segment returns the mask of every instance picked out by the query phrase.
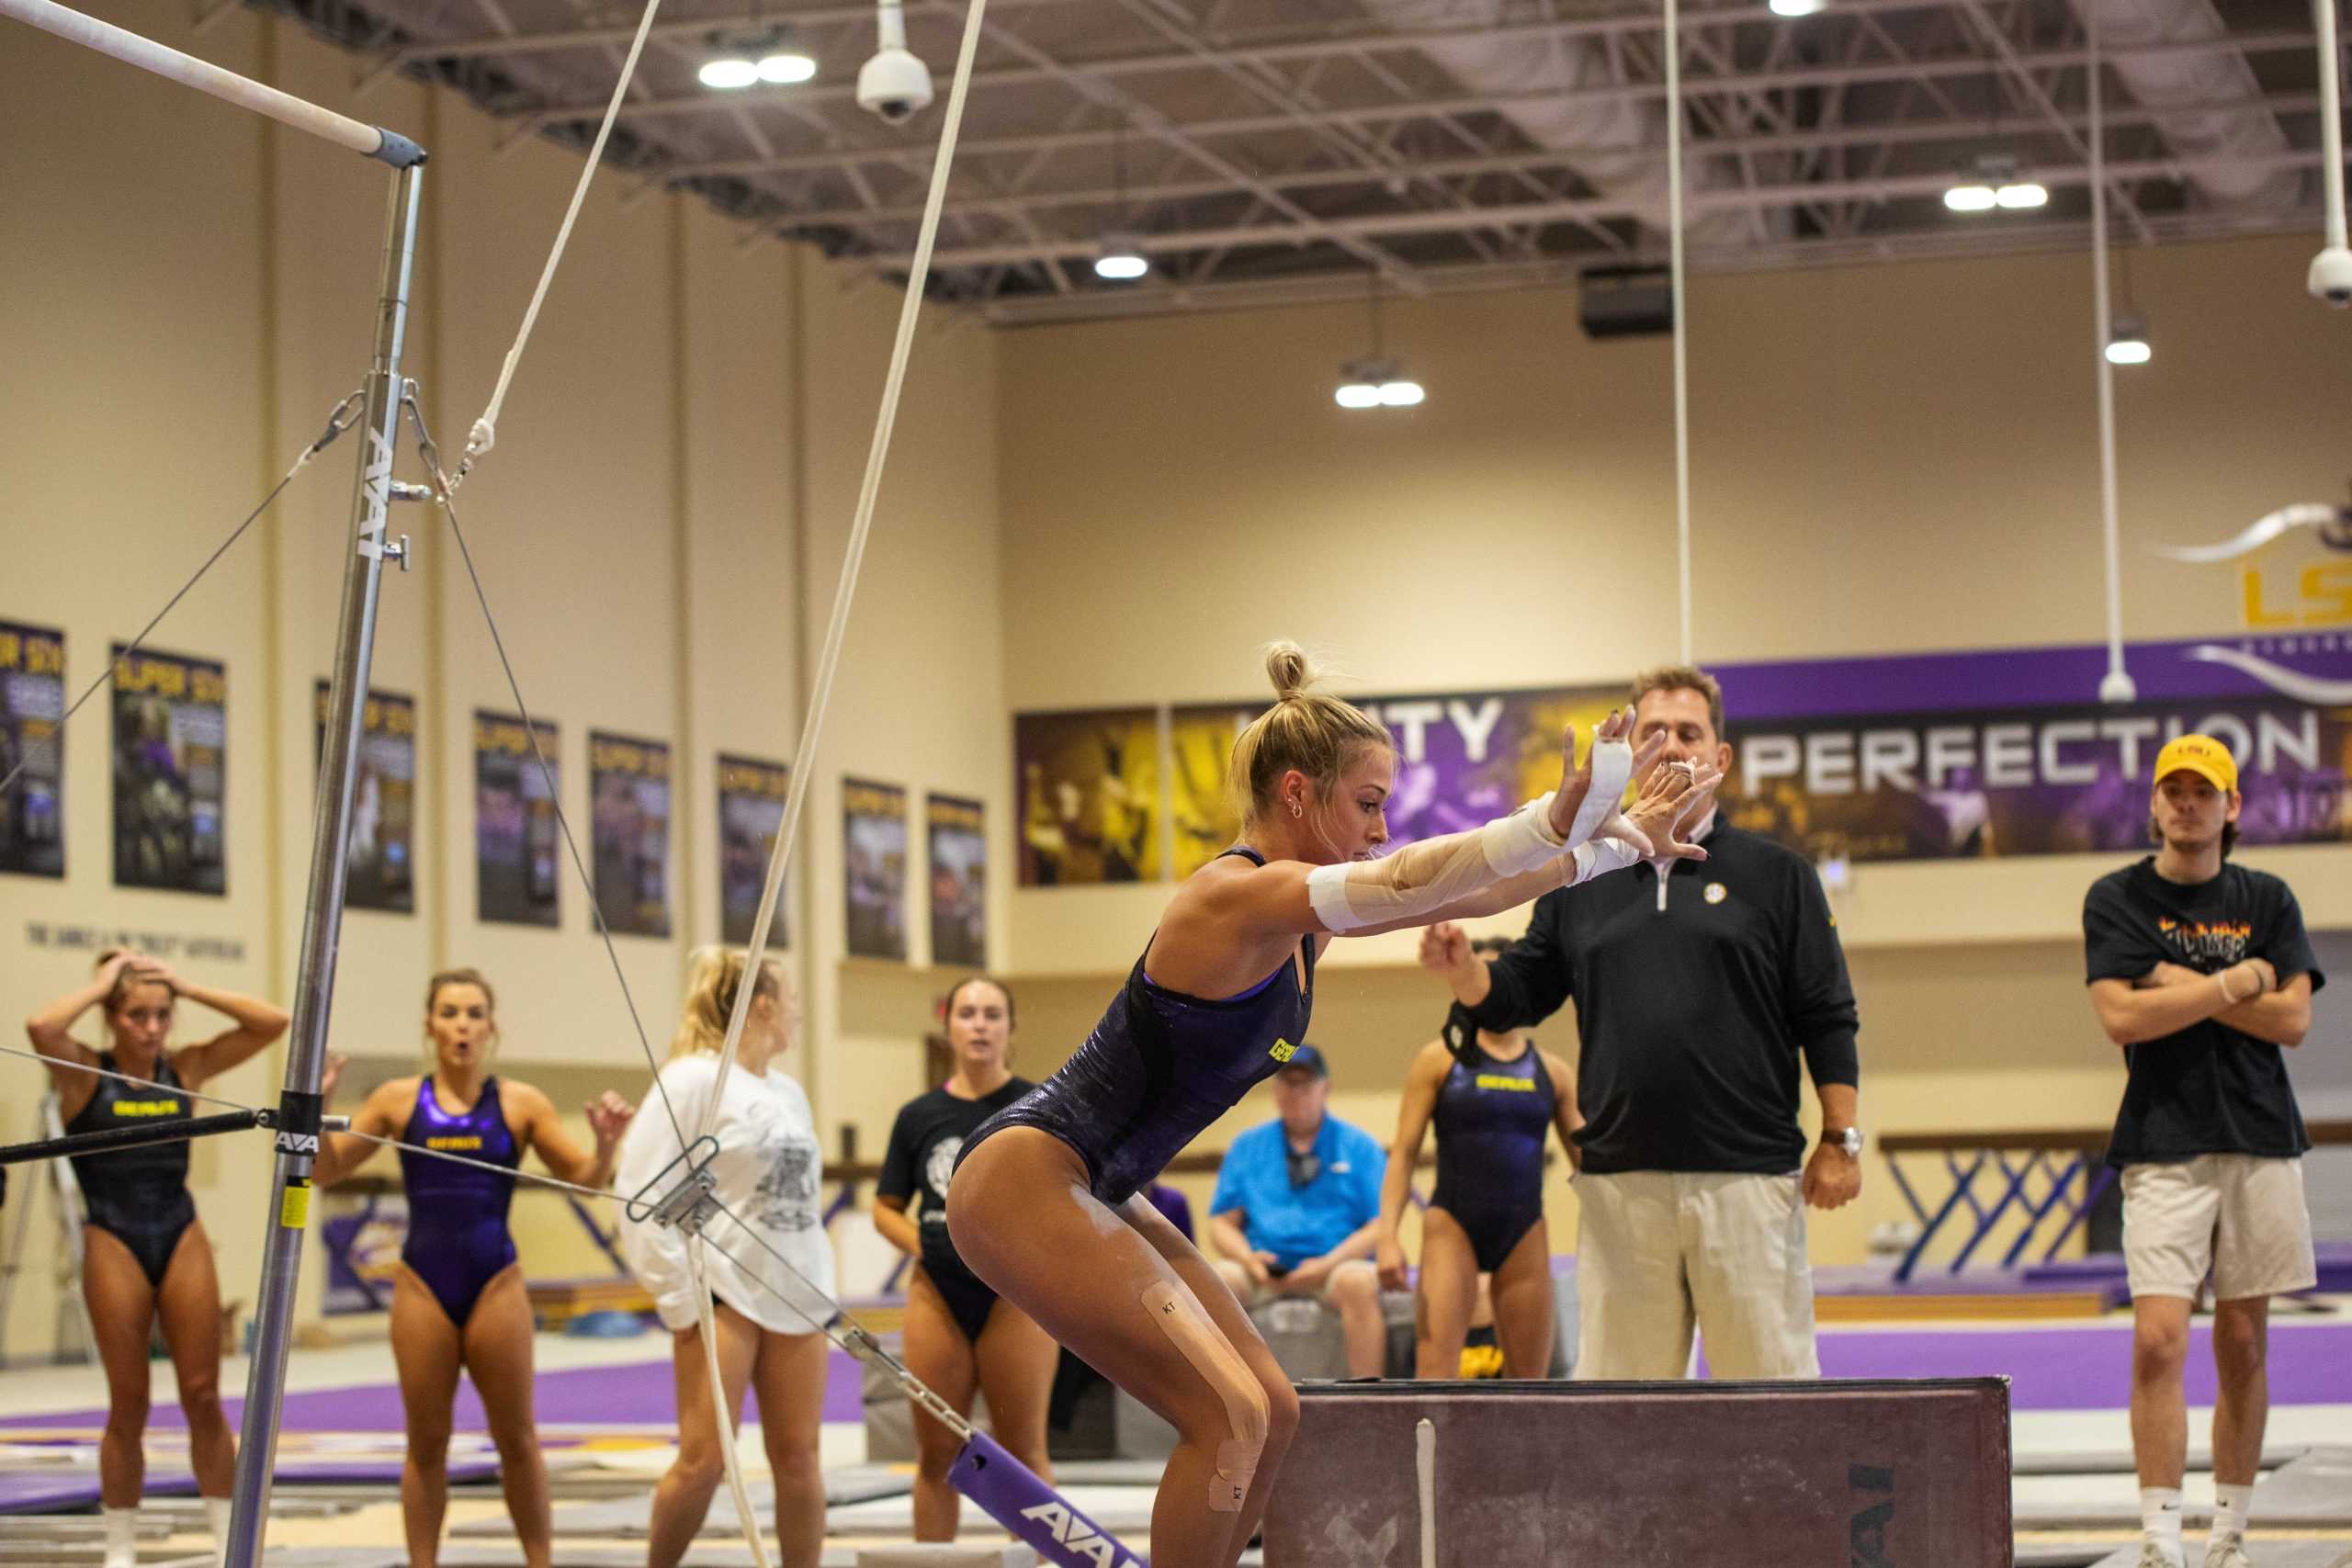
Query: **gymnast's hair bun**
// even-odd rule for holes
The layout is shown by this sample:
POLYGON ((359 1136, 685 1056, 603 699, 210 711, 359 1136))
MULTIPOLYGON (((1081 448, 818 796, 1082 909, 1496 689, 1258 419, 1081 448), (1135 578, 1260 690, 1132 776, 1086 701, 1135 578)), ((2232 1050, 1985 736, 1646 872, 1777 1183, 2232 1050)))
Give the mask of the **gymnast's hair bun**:
POLYGON ((1302 696, 1317 682, 1317 674, 1305 650, 1294 641, 1283 639, 1269 643, 1264 650, 1267 673, 1279 701, 1290 701, 1302 696))

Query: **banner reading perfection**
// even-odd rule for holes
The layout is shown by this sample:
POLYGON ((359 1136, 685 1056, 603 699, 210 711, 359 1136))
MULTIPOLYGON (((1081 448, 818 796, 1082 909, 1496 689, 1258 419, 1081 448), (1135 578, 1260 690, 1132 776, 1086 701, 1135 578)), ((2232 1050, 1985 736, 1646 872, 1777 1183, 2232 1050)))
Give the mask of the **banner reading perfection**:
MULTIPOLYGON (((2137 644, 2126 649, 2139 700, 2115 706, 2096 700, 2107 654, 2098 647, 2067 647, 1712 667, 1724 686, 1736 773, 1724 798, 1728 818, 1819 857, 1883 860, 2131 851, 2146 843, 2148 770, 2165 740, 2191 729, 2219 736, 2238 758, 2245 803, 2240 834, 2248 844, 2352 842, 2352 634, 2137 644)), ((1394 843, 1475 826, 1556 783, 1561 726, 1573 721, 1584 734, 1627 694, 1624 683, 1600 686, 1359 699, 1396 737, 1398 767, 1388 818, 1394 843)), ((1175 877, 1187 874, 1235 840, 1239 827, 1224 779, 1233 739, 1263 704, 1178 706, 1168 713, 1170 765, 1166 792, 1175 877)), ((1015 744, 1033 790, 1023 815, 1023 886, 1111 880, 1066 854, 1043 876, 1029 846, 1057 825, 1035 791, 1048 735, 1080 751, 1077 738, 1139 732, 1148 710, 1018 716, 1015 744)), ((1149 819, 1158 803, 1128 786, 1116 803, 1132 819, 1149 819)))

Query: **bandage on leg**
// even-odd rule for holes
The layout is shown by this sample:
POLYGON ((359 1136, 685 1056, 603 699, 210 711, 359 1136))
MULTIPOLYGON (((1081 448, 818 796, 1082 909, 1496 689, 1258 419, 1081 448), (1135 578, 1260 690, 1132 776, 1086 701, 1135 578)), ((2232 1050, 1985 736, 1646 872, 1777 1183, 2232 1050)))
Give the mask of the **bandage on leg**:
POLYGON ((1224 1403, 1232 1435, 1217 1445, 1207 1502, 1212 1512, 1238 1513, 1252 1485, 1268 1435, 1268 1404, 1258 1379, 1197 1305, 1166 1281, 1154 1281, 1139 1297, 1151 1316, 1224 1403))

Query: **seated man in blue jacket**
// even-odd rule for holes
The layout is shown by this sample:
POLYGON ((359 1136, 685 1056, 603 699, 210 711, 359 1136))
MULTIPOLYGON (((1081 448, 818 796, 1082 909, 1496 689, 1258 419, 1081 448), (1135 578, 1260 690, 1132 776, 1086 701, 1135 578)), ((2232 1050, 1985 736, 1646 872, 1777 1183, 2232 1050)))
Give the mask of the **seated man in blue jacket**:
POLYGON ((1328 1301, 1341 1318, 1350 1376, 1376 1379, 1385 1369, 1385 1336, 1374 1256, 1385 1155, 1379 1143, 1364 1131, 1325 1114, 1329 1090, 1329 1065, 1317 1046, 1302 1043, 1272 1082, 1279 1119, 1238 1135, 1227 1152, 1211 1204, 1210 1233, 1220 1273, 1244 1305, 1250 1308, 1284 1294, 1328 1301))

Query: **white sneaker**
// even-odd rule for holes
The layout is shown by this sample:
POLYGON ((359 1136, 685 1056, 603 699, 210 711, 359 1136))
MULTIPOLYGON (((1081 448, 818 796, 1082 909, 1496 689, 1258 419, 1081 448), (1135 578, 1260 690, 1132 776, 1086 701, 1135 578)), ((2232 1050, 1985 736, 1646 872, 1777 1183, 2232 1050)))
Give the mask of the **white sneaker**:
POLYGON ((2139 1556, 2133 1568, 2185 1568, 2181 1561, 2168 1554, 2157 1540, 2143 1538, 2139 1556))
POLYGON ((2204 1562, 2204 1568, 2252 1568, 2251 1561, 2244 1548, 2243 1536, 2234 1533, 2214 1536, 2210 1537, 2204 1562))

